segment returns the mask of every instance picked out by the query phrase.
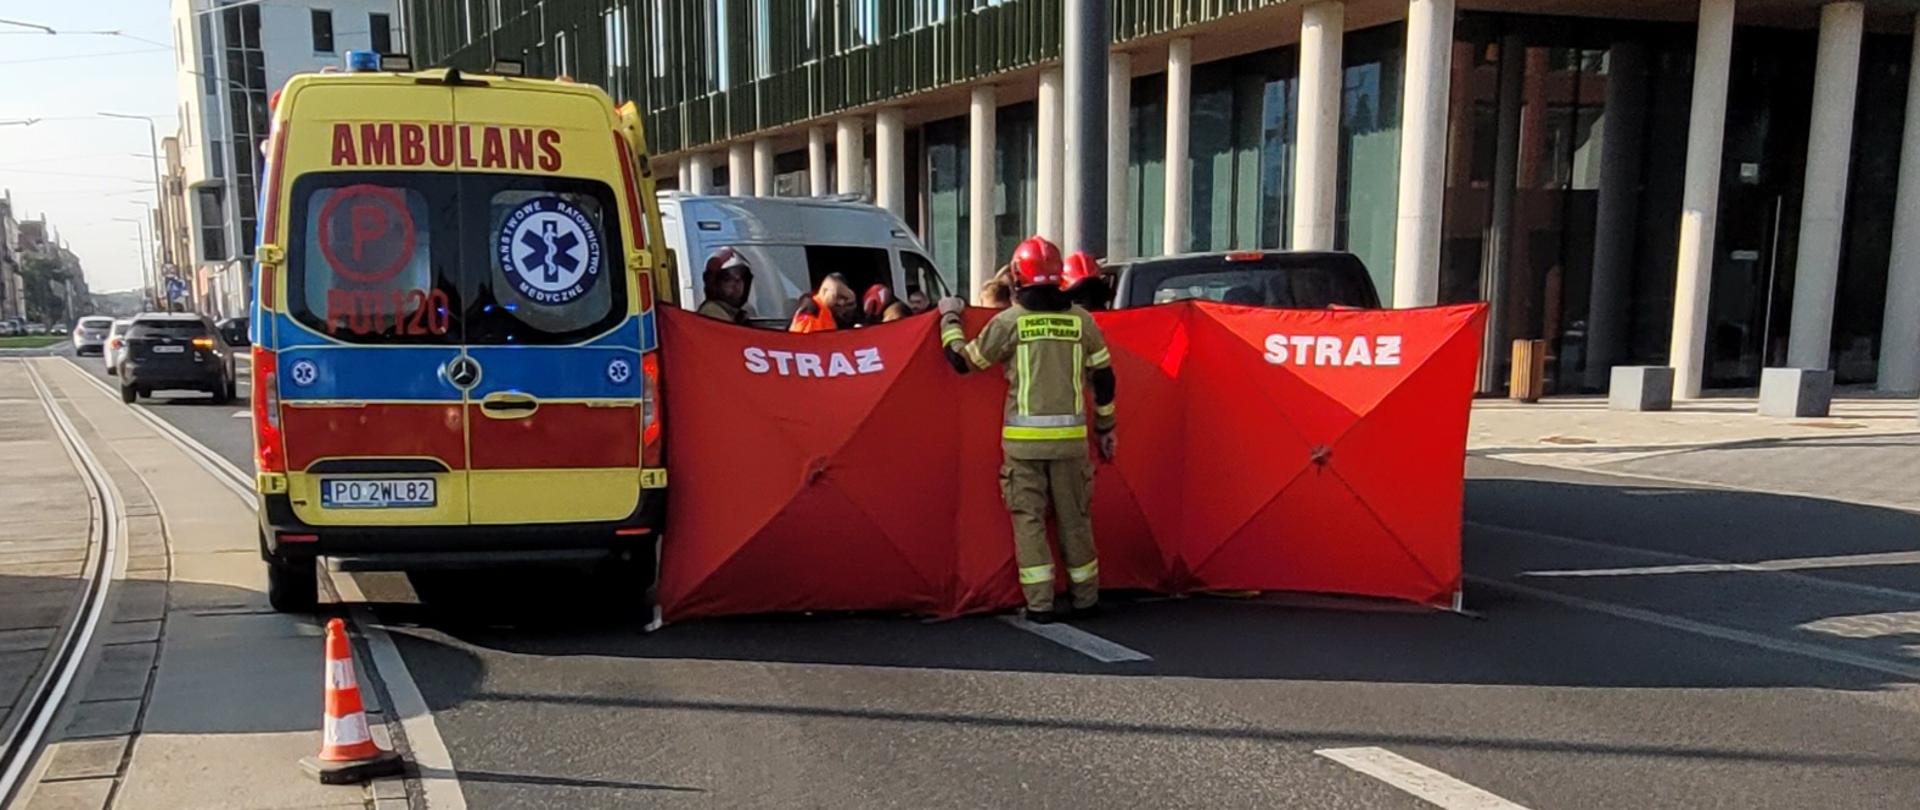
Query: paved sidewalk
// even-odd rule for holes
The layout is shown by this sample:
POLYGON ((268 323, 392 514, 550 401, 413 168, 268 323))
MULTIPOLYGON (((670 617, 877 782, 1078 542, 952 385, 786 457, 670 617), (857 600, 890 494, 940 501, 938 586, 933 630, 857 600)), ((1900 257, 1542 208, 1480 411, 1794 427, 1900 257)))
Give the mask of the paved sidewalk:
POLYGON ((45 667, 48 653, 76 612, 83 583, 81 577, 91 544, 90 503, 84 481, 58 437, 20 361, 0 357, 0 460, 0 546, 0 733, 23 720, 15 711, 24 701, 28 687, 45 667))
POLYGON ((1820 419, 1782 419, 1757 416, 1752 400, 1716 399, 1681 402, 1670 412, 1641 413, 1609 411, 1599 398, 1564 398, 1529 404, 1487 399, 1474 405, 1468 450, 1475 455, 1531 464, 1630 474, 1712 484, 1757 491, 1801 495, 1920 511, 1920 408, 1913 399, 1845 399, 1835 401, 1831 417, 1820 419))
POLYGON ((364 808, 368 791, 360 786, 321 786, 299 772, 297 760, 317 752, 321 711, 322 633, 316 621, 277 615, 265 604, 265 574, 259 560, 254 515, 211 474, 64 361, 40 361, 46 381, 71 402, 70 414, 127 500, 133 544, 110 638, 134 639, 117 657, 108 646, 67 723, 62 741, 49 748, 42 783, 24 806, 30 810, 58 808, 364 808))

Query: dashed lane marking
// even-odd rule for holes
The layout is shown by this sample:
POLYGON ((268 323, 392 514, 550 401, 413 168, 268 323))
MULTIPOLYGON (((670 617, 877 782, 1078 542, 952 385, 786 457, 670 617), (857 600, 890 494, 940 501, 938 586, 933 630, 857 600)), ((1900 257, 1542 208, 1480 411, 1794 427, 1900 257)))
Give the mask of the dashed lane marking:
POLYGON ((1001 620, 1009 625, 1041 637, 1104 663, 1114 663, 1152 660, 1151 656, 1102 637, 1064 623, 1036 624, 1016 616, 1001 616, 1001 620))
POLYGON ((235 410, 230 416, 230 418, 239 419, 251 419, 251 413, 246 410, 235 410))
POLYGON ((1527 810, 1527 808, 1439 771, 1378 747, 1318 749, 1314 753, 1358 772, 1374 778, 1444 810, 1527 810))

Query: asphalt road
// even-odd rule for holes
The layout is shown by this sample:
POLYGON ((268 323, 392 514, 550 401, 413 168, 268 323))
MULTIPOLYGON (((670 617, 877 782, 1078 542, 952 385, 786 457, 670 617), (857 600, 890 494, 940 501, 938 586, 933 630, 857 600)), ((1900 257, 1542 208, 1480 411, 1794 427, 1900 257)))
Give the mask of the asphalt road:
MULTIPOLYGON (((571 574, 414 576, 419 601, 377 606, 432 708, 471 807, 1431 807, 1318 751, 1380 748, 1526 808, 1909 807, 1920 794, 1920 662, 1911 645, 1920 642, 1920 514, 1839 503, 1576 473, 1477 459, 1469 462, 1466 607, 1478 618, 1390 606, 1297 598, 1134 600, 1080 628, 1152 659, 1108 664, 989 616, 934 623, 889 616, 784 617, 687 622, 646 635, 630 595, 571 574)), ((246 419, 181 397, 147 407, 244 467, 250 461, 246 419)))

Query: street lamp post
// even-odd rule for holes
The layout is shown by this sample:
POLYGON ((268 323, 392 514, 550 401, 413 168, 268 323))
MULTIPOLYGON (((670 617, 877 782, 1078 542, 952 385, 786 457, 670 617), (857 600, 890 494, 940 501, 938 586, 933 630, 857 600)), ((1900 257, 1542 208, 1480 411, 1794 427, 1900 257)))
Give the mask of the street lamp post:
MULTIPOLYGON (((99 112, 100 116, 118 119, 143 121, 147 124, 150 136, 151 160, 156 199, 164 221, 166 206, 166 190, 162 180, 162 174, 160 169, 157 130, 154 117, 149 116, 107 112, 99 112)), ((151 288, 157 288, 160 281, 158 277, 160 268, 149 269, 151 288)), ((165 264, 175 264, 168 249, 165 264)), ((163 221, 161 231, 169 230, 163 221)))
MULTIPOLYGON (((115 222, 130 222, 136 224, 136 241, 139 242, 143 273, 151 286, 153 277, 146 240, 146 227, 140 219, 129 217, 113 217, 115 222)), ((158 309, 160 300, 164 295, 164 291, 158 291, 149 285, 149 300, 158 309)))

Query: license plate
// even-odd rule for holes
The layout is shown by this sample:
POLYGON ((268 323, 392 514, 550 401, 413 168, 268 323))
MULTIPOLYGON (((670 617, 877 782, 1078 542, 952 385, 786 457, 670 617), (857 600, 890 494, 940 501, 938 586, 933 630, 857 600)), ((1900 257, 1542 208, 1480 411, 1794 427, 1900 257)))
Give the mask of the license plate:
POLYGON ((152 351, 156 353, 184 353, 186 347, 175 345, 160 345, 152 347, 152 351))
POLYGON ((436 502, 436 482, 432 479, 322 479, 320 488, 323 508, 421 508, 434 506, 436 502))

